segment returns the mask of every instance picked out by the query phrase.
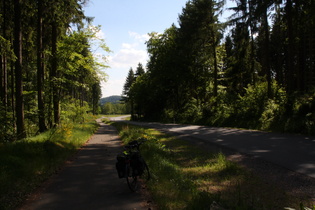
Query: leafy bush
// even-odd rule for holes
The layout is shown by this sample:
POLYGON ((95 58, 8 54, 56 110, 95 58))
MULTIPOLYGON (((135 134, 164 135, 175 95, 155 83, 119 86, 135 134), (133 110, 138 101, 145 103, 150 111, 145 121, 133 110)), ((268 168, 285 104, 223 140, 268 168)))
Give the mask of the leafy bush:
POLYGON ((88 112, 90 109, 87 102, 84 101, 82 104, 79 100, 74 100, 74 99, 71 101, 66 103, 62 103, 61 106, 61 116, 63 121, 71 120, 73 123, 80 123, 84 122, 87 117, 88 113, 88 112))
POLYGON ((286 110, 287 99, 286 92, 275 81, 272 85, 272 98, 268 99, 267 88, 267 82, 262 82, 255 85, 249 85, 246 90, 243 96, 239 95, 238 98, 233 98, 223 91, 219 96, 217 102, 217 107, 209 109, 205 109, 204 116, 208 116, 208 118, 205 122, 210 125, 234 127, 238 127, 254 129, 273 130, 283 130, 283 123, 282 123, 286 110))
POLYGON ((260 124, 258 128, 258 129, 267 130, 281 131, 283 126, 283 116, 286 114, 286 110, 287 98, 285 90, 277 85, 276 83, 273 83, 272 87, 273 91, 273 97, 272 99, 268 99, 265 104, 264 110, 261 114, 261 115, 259 119, 260 124))
POLYGON ((284 130, 289 132, 302 133, 306 134, 313 135, 315 134, 315 93, 311 94, 309 94, 299 97, 292 97, 295 99, 292 103, 292 105, 289 116, 287 116, 284 127, 284 130))
POLYGON ((191 98, 191 99, 182 109, 177 112, 177 117, 176 115, 177 121, 178 121, 182 123, 195 123, 199 121, 202 117, 202 110, 200 106, 199 104, 198 106, 197 100, 193 98, 191 98))
POLYGON ((237 104, 236 102, 236 107, 237 111, 236 116, 238 120, 241 124, 241 127, 250 128, 256 128, 258 127, 259 119, 265 108, 266 104, 268 100, 267 89, 267 84, 268 83, 265 82, 255 85, 249 85, 246 89, 244 96, 239 96, 239 99, 237 104))
POLYGON ((202 121, 204 124, 218 126, 232 126, 236 124, 232 118, 232 116, 234 112, 234 105, 230 103, 233 101, 228 95, 226 91, 222 90, 221 90, 216 98, 211 98, 209 102, 204 105, 203 110, 203 117, 202 121))
POLYGON ((11 142, 15 140, 16 140, 15 128, 14 127, 12 116, 12 112, 8 112, 2 104, 0 100, 0 123, 1 121, 0 128, 0 144, 3 143, 11 142))

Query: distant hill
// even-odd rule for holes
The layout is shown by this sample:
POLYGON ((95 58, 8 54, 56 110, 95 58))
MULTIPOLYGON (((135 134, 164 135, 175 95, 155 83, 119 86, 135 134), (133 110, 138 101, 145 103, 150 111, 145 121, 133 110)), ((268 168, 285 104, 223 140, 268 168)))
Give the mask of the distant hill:
POLYGON ((112 95, 114 96, 111 96, 103 98, 100 99, 100 104, 102 105, 108 102, 110 102, 114 104, 116 103, 120 103, 120 101, 122 97, 117 95, 112 95))

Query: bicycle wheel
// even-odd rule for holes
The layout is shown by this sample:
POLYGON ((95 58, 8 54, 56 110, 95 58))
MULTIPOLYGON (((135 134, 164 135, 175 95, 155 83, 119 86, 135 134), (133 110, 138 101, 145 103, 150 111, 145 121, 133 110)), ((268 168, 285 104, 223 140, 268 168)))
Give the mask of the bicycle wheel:
POLYGON ((144 168, 142 176, 141 174, 141 179, 143 179, 147 181, 151 178, 150 172, 148 166, 144 160, 143 159, 144 168))
POLYGON ((136 175, 135 177, 132 173, 132 167, 131 169, 130 164, 127 168, 127 171, 126 178, 129 189, 133 192, 137 191, 138 187, 138 180, 136 175))

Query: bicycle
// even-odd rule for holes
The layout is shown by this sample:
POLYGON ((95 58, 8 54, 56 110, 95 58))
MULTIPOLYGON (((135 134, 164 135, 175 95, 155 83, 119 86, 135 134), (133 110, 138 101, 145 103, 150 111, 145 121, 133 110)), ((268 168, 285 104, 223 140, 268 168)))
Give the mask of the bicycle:
POLYGON ((125 146, 125 150, 123 154, 117 156, 118 163, 117 161, 116 166, 119 178, 126 178, 127 183, 130 190, 134 192, 139 188, 139 184, 138 179, 144 179, 147 181, 151 178, 150 172, 148 166, 143 158, 140 153, 140 145, 144 143, 145 141, 143 140, 141 141, 135 141, 129 142, 127 146, 125 146))

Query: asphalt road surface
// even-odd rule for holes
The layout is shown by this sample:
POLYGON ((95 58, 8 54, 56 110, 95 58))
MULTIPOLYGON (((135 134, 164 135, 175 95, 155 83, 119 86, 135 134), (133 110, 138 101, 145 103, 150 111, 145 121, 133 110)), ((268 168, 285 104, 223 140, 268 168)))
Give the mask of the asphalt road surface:
POLYGON ((35 210, 68 210, 72 209, 79 210, 96 210, 101 209, 116 210, 129 210, 148 209, 148 203, 140 193, 132 193, 128 187, 125 179, 119 179, 115 169, 116 155, 122 151, 121 142, 114 127, 102 123, 98 120, 101 126, 97 132, 79 152, 74 160, 70 163, 66 164, 65 168, 58 174, 57 174, 26 202, 20 209, 35 210))
POLYGON ((149 123, 128 121, 124 121, 133 124, 157 129, 170 134, 179 136, 183 138, 188 137, 201 142, 214 144, 246 154, 257 157, 296 172, 315 178, 315 136, 311 137, 299 135, 274 133, 257 131, 245 130, 226 128, 209 127, 205 126, 171 124, 149 123))
MULTIPOLYGON (((121 142, 114 127, 100 123, 101 126, 97 132, 79 152, 74 160, 66 165, 59 173, 55 175, 36 193, 30 197, 20 209, 53 210, 74 209, 78 210, 119 209, 153 209, 149 201, 139 193, 131 193, 127 185, 125 179, 119 179, 115 170, 116 155, 122 151, 121 142)), ((147 123, 128 121, 125 122, 156 129, 176 136, 205 144, 217 145, 259 158, 271 162, 288 169, 315 178, 315 137, 309 137, 298 135, 281 134, 246 130, 189 125, 151 123, 147 123)), ((126 117, 120 117, 118 118, 111 118, 111 120, 122 120, 126 117)))

